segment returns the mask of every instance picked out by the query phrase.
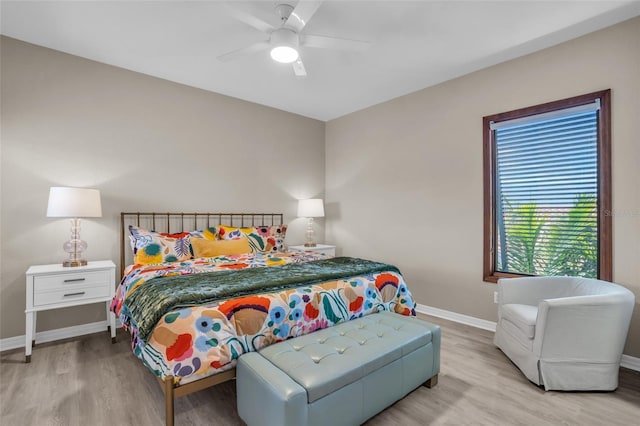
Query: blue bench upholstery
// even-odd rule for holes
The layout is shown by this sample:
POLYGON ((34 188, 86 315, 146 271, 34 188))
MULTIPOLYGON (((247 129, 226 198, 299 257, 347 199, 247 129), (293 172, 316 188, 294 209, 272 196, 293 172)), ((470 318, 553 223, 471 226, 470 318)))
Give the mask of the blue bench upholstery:
POLYGON ((381 312, 269 346, 260 351, 241 355, 237 367, 238 413, 248 425, 300 426, 305 425, 358 425, 372 417, 422 384, 432 385, 436 383, 440 365, 440 330, 438 326, 419 319, 386 312, 381 312))

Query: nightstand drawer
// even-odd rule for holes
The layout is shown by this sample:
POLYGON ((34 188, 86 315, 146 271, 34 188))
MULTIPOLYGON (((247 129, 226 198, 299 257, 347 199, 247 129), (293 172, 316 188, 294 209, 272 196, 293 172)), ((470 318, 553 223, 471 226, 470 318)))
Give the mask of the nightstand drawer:
POLYGON ((315 253, 321 254, 325 255, 330 256, 335 256, 335 248, 326 248, 324 249, 316 249, 312 251, 315 253))
POLYGON ((47 292, 56 290, 65 291, 71 288, 98 286, 102 285, 107 286, 110 281, 113 271, 104 270, 106 271, 90 271, 60 274, 53 275, 39 276, 34 276, 34 294, 36 295, 41 292, 47 292))
POLYGON ((336 255, 336 245, 321 244, 317 244, 319 245, 309 247, 302 245, 295 245, 289 246, 290 250, 315 253, 333 257, 336 255))
POLYGON ((85 286, 62 289, 51 291, 38 291, 34 292, 34 306, 38 306, 61 303, 73 301, 74 302, 98 298, 106 298, 110 295, 109 286, 106 282, 104 285, 85 286))

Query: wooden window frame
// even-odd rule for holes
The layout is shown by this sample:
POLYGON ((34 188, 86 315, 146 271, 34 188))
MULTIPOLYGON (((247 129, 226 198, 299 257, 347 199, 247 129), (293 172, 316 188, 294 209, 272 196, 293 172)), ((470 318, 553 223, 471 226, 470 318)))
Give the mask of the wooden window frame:
POLYGON ((587 104, 600 100, 600 108, 598 112, 598 140, 597 144, 598 166, 598 278, 607 281, 612 281, 612 239, 611 196, 612 192, 611 179, 611 116, 610 89, 600 91, 534 106, 483 117, 483 167, 484 213, 483 280, 487 282, 497 283, 499 278, 521 277, 527 275, 500 272, 495 270, 496 242, 495 209, 496 191, 495 184, 496 150, 494 136, 494 131, 490 127, 490 122, 500 122, 587 104))

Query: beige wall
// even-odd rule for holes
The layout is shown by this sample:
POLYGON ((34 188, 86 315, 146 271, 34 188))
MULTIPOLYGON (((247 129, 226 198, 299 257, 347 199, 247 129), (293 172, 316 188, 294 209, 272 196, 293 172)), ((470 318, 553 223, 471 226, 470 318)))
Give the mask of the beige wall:
MULTIPOLYGON (((324 195, 324 123, 292 114, 135 73, 3 37, 1 41, 2 114, 1 129, 1 210, 0 339, 24 334, 25 272, 29 265, 61 262, 66 257, 60 246, 69 236, 69 225, 66 219, 45 218, 49 186, 82 186, 98 188, 102 192, 103 218, 83 220, 82 237, 90 244, 85 256, 90 260, 119 258, 119 212, 124 211, 282 211, 292 228, 286 240, 290 243, 304 242, 304 221, 296 218, 297 199, 324 195)), ((98 305, 39 313, 38 331, 104 320, 104 308, 98 305)))
POLYGON ((640 120, 640 17, 626 22, 534 54, 491 67, 329 122, 326 127, 326 192, 328 217, 327 240, 338 245, 342 253, 392 262, 400 266, 418 303, 489 320, 496 321, 496 307, 492 302, 495 285, 482 281, 483 208, 482 165, 482 117, 488 115, 608 88, 612 89, 614 280, 636 293, 637 301, 625 353, 640 358, 640 120))

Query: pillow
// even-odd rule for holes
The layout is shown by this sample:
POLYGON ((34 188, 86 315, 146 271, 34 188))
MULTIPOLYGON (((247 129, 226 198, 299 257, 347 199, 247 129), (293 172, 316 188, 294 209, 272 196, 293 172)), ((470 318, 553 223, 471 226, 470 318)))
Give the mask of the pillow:
POLYGON ((284 243, 287 226, 283 225, 264 226, 240 228, 221 225, 218 228, 218 237, 222 240, 232 240, 245 237, 249 240, 249 244, 253 253, 260 253, 264 254, 281 251, 284 251, 284 243))
POLYGON ((281 224, 283 225, 262 226, 254 228, 257 234, 268 240, 273 239, 273 247, 271 251, 276 252, 285 252, 285 240, 287 228, 287 225, 281 224))
POLYGON ((237 239, 250 234, 254 229, 253 227, 247 227, 241 228, 223 225, 218 225, 218 237, 220 240, 224 240, 237 239))
POLYGON ((251 250, 248 238, 242 238, 227 240, 211 240, 203 238, 193 238, 191 242, 195 258, 204 257, 212 257, 228 255, 235 255, 251 253, 251 250))
POLYGON ((216 227, 210 227, 202 231, 193 231, 189 232, 191 238, 203 238, 209 240, 217 240, 218 238, 218 228, 216 227))
POLYGON ((190 232, 183 232, 174 234, 162 233, 150 231, 130 224, 129 228, 134 257, 134 263, 139 264, 152 264, 187 260, 191 258, 190 232))

